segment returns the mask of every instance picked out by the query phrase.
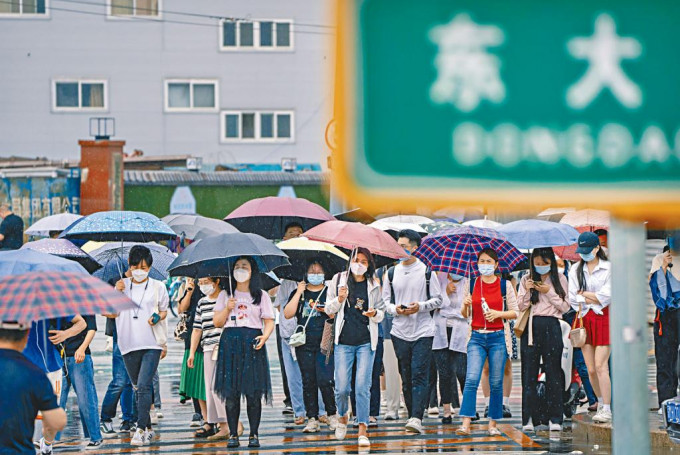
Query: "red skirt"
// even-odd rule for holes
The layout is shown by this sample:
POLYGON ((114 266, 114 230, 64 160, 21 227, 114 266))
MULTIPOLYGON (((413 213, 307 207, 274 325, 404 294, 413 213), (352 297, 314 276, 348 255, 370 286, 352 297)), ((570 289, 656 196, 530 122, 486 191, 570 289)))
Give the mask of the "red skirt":
POLYGON ((594 346, 610 346, 609 307, 603 308, 603 314, 599 315, 590 310, 583 318, 583 322, 587 337, 585 343, 594 346))

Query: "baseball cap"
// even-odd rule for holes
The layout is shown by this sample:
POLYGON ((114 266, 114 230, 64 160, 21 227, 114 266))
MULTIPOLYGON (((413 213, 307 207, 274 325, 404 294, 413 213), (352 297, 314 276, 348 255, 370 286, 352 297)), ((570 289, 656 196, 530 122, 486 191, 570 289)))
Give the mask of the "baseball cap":
POLYGON ((584 232, 579 235, 578 242, 578 247, 575 253, 583 254, 587 254, 591 252, 595 247, 600 246, 600 241, 598 235, 592 232, 584 232))

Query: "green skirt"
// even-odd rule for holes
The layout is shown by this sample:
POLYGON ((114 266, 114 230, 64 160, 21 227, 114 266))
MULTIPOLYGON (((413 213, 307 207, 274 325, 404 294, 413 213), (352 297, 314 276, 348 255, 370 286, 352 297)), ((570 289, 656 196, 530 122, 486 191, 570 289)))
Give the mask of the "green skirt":
POLYGON ((203 359, 204 354, 201 352, 196 352, 194 360, 194 368, 188 368, 187 361, 190 352, 186 349, 184 356, 181 373, 179 393, 182 395, 193 398, 202 400, 206 400, 206 394, 204 376, 204 363, 203 359))

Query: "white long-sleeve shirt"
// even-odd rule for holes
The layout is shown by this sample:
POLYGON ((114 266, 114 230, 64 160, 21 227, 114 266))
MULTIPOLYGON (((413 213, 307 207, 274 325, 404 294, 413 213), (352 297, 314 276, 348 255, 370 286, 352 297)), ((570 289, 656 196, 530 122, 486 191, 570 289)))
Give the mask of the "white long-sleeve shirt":
POLYGON ((426 267, 421 261, 417 261, 409 266, 402 263, 395 266, 393 285, 394 291, 394 301, 392 301, 389 274, 385 272, 382 293, 383 301, 385 305, 385 311, 394 316, 391 335, 406 341, 415 341, 421 338, 435 336, 435 323, 429 312, 442 307, 441 288, 436 273, 431 273, 430 286, 430 300, 427 299, 426 282, 426 267), (397 305, 409 305, 416 301, 419 305, 419 312, 409 315, 399 315, 396 311, 397 305))
POLYGON ((436 327, 436 333, 433 343, 433 350, 448 348, 453 351, 465 353, 467 350, 468 339, 470 332, 470 324, 468 319, 463 317, 461 312, 463 300, 467 289, 469 289, 469 281, 466 277, 456 283, 456 291, 447 295, 446 291, 448 283, 447 273, 437 273, 442 291, 442 298, 444 302, 441 308, 435 312, 434 318, 436 327), (452 332, 450 340, 448 338, 447 329, 450 327, 452 332))
POLYGON ((603 314, 603 309, 610 305, 611 301, 611 262, 600 259, 598 265, 593 269, 592 273, 589 272, 587 264, 584 264, 583 271, 586 284, 586 291, 595 293, 600 303, 598 304, 584 302, 579 304, 578 291, 580 290, 578 278, 578 264, 576 264, 569 270, 569 279, 568 290, 569 302, 571 306, 577 312, 580 304, 582 317, 591 310, 599 315, 603 314))

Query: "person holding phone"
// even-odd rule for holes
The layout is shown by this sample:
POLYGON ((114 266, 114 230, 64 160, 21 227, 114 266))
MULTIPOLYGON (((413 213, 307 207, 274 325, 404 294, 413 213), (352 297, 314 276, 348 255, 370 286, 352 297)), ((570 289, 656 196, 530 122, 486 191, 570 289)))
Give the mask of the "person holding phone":
POLYGON ((497 427, 497 420, 503 419, 503 373, 508 356, 504 328, 504 320, 518 318, 518 307, 514 289, 509 282, 501 283, 502 278, 496 275, 499 265, 497 252, 489 247, 478 252, 477 267, 480 277, 474 281, 472 295, 468 293, 464 299, 461 313, 463 317, 471 317, 472 332, 467 347, 467 368, 462 406, 460 412, 463 421, 461 427, 456 430, 456 434, 466 436, 470 435, 470 426, 472 419, 476 417, 476 398, 484 364, 487 359, 489 363, 489 374, 490 392, 488 432, 490 436, 497 436, 501 434, 497 427), (503 288, 507 290, 503 297, 503 288))
POLYGON ((298 327, 305 326, 306 340, 304 344, 295 348, 296 355, 301 372, 304 404, 308 421, 302 432, 307 433, 314 433, 320 431, 319 416, 319 393, 320 391, 329 419, 329 429, 335 430, 338 418, 336 412, 333 357, 327 363, 325 355, 321 353, 320 345, 325 323, 330 318, 324 311, 327 293, 327 287, 325 283, 325 272, 322 264, 317 260, 312 260, 307 263, 306 272, 306 280, 301 281, 298 285, 297 290, 291 293, 283 313, 286 319, 296 318, 298 327))
POLYGON ((215 372, 214 389, 218 397, 225 401, 230 434, 227 447, 236 448, 240 446, 238 428, 242 397, 246 398, 250 431, 248 448, 260 448, 258 431, 261 417, 263 399, 270 405, 272 400, 271 380, 267 352, 265 344, 275 329, 274 321, 275 317, 273 306, 268 293, 263 290, 259 269, 256 262, 252 257, 246 256, 235 261, 230 279, 226 308, 215 312, 213 321, 216 328, 224 328, 220 337, 219 350, 215 372))
POLYGON ((116 319, 117 341, 129 376, 136 391, 135 398, 137 405, 137 421, 133 428, 133 436, 129 444, 135 446, 149 445, 154 436, 151 426, 150 410, 152 402, 152 384, 164 347, 157 342, 152 327, 166 318, 169 301, 168 293, 164 283, 149 277, 149 272, 154 260, 149 248, 142 245, 135 245, 130 250, 128 259, 131 277, 122 279, 116 283, 116 289, 122 292, 136 304, 133 309, 121 311, 118 315, 105 315, 116 319))
POLYGON ((335 432, 336 439, 344 440, 347 429, 350 393, 353 387, 356 395, 356 406, 354 410, 359 428, 358 433, 358 445, 364 447, 370 446, 367 431, 369 421, 372 372, 379 334, 379 323, 384 319, 384 312, 376 308, 382 301, 380 282, 375 276, 375 264, 370 251, 364 248, 358 248, 352 256, 349 272, 341 272, 334 276, 329 287, 325 310, 327 315, 336 317, 335 330, 335 378, 336 390, 335 395, 339 417, 335 432), (353 366, 356 362, 356 384, 351 383, 353 366))

